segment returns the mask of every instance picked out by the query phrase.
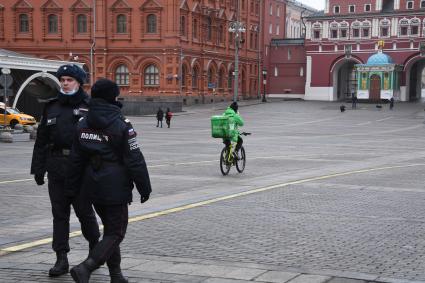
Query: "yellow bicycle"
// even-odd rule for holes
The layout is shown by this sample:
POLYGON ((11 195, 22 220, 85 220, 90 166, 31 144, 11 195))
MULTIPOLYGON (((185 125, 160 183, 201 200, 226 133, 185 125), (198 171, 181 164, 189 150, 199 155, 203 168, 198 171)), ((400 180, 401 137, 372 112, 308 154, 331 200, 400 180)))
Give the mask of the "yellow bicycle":
MULTIPOLYGON (((241 173, 244 171, 246 163, 246 153, 244 148, 242 145, 241 147, 238 154, 234 151, 235 147, 235 143, 233 142, 228 146, 224 146, 224 147, 221 152, 220 157, 220 169, 222 174, 227 176, 232 166, 235 165, 238 172, 241 173)), ((239 134, 244 136, 251 135, 251 133, 243 132, 239 134)))

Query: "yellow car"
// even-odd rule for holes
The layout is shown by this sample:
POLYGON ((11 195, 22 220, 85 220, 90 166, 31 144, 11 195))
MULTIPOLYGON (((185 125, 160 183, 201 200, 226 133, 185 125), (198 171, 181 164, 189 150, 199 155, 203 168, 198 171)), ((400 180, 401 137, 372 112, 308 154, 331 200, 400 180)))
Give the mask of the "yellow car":
MULTIPOLYGON (((6 109, 6 126, 11 126, 9 127, 14 128, 16 124, 27 125, 32 125, 36 124, 36 122, 35 118, 29 115, 21 113, 17 109, 8 107, 6 109)), ((5 117, 4 113, 5 109, 4 107, 4 103, 0 103, 0 126, 4 126, 4 117, 5 117)))

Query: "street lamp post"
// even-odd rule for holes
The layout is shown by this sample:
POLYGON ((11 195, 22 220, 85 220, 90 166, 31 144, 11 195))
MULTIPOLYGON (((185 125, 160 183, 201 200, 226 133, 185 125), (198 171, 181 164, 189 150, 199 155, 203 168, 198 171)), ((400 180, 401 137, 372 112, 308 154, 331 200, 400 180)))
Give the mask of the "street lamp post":
POLYGON ((238 64, 239 66, 239 46, 242 42, 241 34, 245 32, 246 31, 245 24, 237 20, 237 21, 231 23, 229 28, 229 32, 234 33, 235 33, 235 58, 234 79, 234 92, 233 101, 235 102, 237 101, 238 91, 238 85, 239 69, 238 64))
POLYGON ((263 95, 262 102, 267 102, 266 97, 266 86, 267 70, 265 69, 264 68, 262 72, 263 76, 263 95))

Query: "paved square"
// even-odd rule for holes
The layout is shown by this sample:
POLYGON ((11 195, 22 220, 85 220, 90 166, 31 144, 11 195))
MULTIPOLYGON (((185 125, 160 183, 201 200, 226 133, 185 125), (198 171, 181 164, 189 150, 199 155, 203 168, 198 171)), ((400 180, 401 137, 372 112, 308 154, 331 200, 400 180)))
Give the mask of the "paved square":
MULTIPOLYGON (((187 108, 186 112, 175 115, 172 128, 156 128, 155 117, 130 117, 137 131, 142 150, 148 163, 154 192, 150 201, 142 206, 136 191, 130 210, 131 221, 122 248, 124 273, 134 282, 270 282, 311 283, 418 282, 425 282, 425 220, 424 178, 425 174, 424 112, 420 104, 398 104, 392 112, 385 107, 378 111, 373 104, 359 105, 359 109, 340 113, 338 103, 284 101, 262 104, 249 102, 241 104, 240 111, 246 122, 245 130, 254 134, 243 139, 247 154, 247 170, 241 175, 232 168, 229 176, 223 177, 219 169, 218 158, 222 145, 221 141, 210 137, 210 116, 221 112, 224 105, 206 105, 187 108), (135 217, 157 212, 142 220, 135 217)), ((47 270, 55 259, 49 243, 35 246, 16 252, 6 253, 7 248, 51 237, 51 217, 46 185, 37 188, 29 173, 33 142, 18 142, 11 144, 0 144, 0 158, 4 161, 0 171, 0 249, 0 282, 73 282, 69 274, 58 281, 47 278, 47 270)), ((74 265, 87 256, 87 244, 80 236, 71 239, 70 262, 74 265)), ((108 280, 107 268, 102 268, 95 272, 90 282, 104 282, 108 280)), ((78 220, 72 218, 72 231, 79 230, 78 220)))

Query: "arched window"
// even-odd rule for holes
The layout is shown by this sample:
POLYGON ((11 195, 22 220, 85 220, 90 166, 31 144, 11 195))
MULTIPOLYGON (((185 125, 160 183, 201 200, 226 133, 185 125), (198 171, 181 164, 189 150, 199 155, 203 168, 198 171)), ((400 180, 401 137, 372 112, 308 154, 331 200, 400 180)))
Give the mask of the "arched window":
POLYGON ((314 25, 313 23, 312 30, 312 39, 315 40, 320 40, 322 36, 322 25, 319 23, 315 23, 314 25))
POLYGON ((192 35, 194 39, 197 39, 198 37, 198 20, 196 19, 193 20, 192 35))
POLYGON ((115 73, 115 82, 119 85, 129 85, 129 74, 128 67, 125 65, 120 65, 116 68, 115 73))
POLYGON ((348 37, 348 30, 349 24, 345 21, 344 21, 340 23, 339 28, 339 37, 343 39, 349 38, 348 37))
POLYGON ((144 85, 147 86, 159 86, 159 73, 158 69, 155 65, 151 64, 145 68, 144 75, 144 85))
POLYGON ((77 33, 87 33, 87 16, 81 14, 77 16, 77 33))
POLYGON ((156 33, 157 31, 157 22, 156 15, 152 14, 151 14, 147 16, 147 33, 156 33))
POLYGON ((211 84, 215 82, 214 77, 214 70, 211 68, 209 68, 207 75, 208 80, 208 84, 211 84))
POLYGON ((24 33, 29 32, 29 19, 27 14, 20 14, 19 17, 19 32, 20 32, 24 33))
POLYGON ((220 25, 219 28, 219 33, 217 38, 218 40, 218 44, 222 44, 224 41, 224 30, 223 25, 220 25))
POLYGON ((352 38, 360 38, 360 33, 361 23, 358 21, 356 21, 351 24, 351 34, 352 38))
POLYGON ((362 35, 360 35, 364 38, 370 38, 371 36, 371 22, 367 21, 363 21, 362 24, 362 35))
POLYGON ((185 36, 186 36, 186 20, 185 16, 181 16, 180 21, 180 35, 185 36))
POLYGON ((207 40, 210 41, 212 40, 212 20, 209 16, 207 19, 207 40))
POLYGON ((223 69, 220 69, 218 77, 218 88, 224 88, 224 79, 225 73, 223 69))
POLYGON ((199 72, 198 68, 196 67, 195 66, 192 70, 192 88, 198 88, 199 72))
POLYGON ((420 20, 417 18, 413 18, 412 20, 411 18, 410 25, 411 25, 410 28, 410 35, 413 36, 418 36, 419 34, 420 24, 420 20))
POLYGON ((91 83, 91 73, 87 65, 88 64, 84 64, 83 66, 83 70, 84 70, 87 76, 86 81, 86 82, 91 83))
POLYGON ((127 19, 125 15, 121 14, 117 16, 117 28, 116 26, 117 33, 127 33, 127 19))
POLYGON ((404 18, 399 21, 399 36, 408 36, 409 34, 409 20, 408 20, 404 18))
POLYGON ((229 70, 228 75, 227 87, 228 89, 232 89, 233 87, 233 78, 234 80, 233 70, 229 70))
POLYGON ((187 70, 186 64, 185 66, 183 63, 182 67, 181 80, 181 84, 183 87, 186 86, 187 70))
POLYGON ((334 22, 333 21, 330 25, 329 30, 331 40, 332 39, 337 39, 338 37, 338 27, 339 27, 338 23, 334 22))
POLYGON ((390 21, 388 19, 384 19, 380 21, 379 25, 380 37, 389 37, 390 35, 390 21))
POLYGON ((48 32, 49 34, 53 34, 58 32, 58 19, 57 15, 51 14, 49 15, 48 16, 48 32))

